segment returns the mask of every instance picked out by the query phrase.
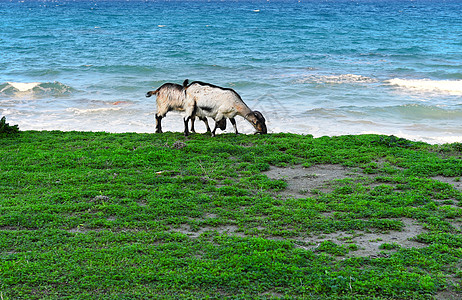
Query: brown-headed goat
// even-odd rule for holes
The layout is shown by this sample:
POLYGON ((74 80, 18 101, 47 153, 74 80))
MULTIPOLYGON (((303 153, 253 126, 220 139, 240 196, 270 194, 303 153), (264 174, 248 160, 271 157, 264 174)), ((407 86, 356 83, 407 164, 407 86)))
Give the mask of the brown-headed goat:
POLYGON ((234 117, 240 115, 252 124, 257 131, 256 133, 266 134, 267 130, 264 117, 260 112, 251 110, 243 101, 239 94, 232 89, 224 88, 210 84, 198 81, 193 82, 188 85, 188 80, 185 80, 184 87, 186 93, 185 116, 184 120, 185 124, 184 134, 189 135, 187 125, 188 119, 192 119, 196 116, 211 117, 217 122, 211 136, 215 136, 215 132, 217 128, 221 128, 226 126, 225 118, 229 118, 237 135, 238 131, 234 117))

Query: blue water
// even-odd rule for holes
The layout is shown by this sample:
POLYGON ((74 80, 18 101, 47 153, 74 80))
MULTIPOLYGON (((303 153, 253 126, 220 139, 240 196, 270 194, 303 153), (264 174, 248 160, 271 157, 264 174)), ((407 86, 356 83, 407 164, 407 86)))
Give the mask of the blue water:
MULTIPOLYGON (((18 124, 21 130, 82 130, 120 132, 154 132, 155 99, 143 96, 165 82, 182 83, 184 79, 199 80, 235 89, 252 109, 258 109, 265 115, 269 132, 291 132, 318 136, 369 133, 388 134, 433 143, 462 142, 462 1, 385 0, 237 1, 100 1, 96 0, 10 1, 0 0, 0 115, 5 115, 9 123, 18 124)), ((164 130, 182 131, 181 114, 171 112, 163 122, 164 130)), ((237 118, 238 126, 243 133, 253 133, 252 127, 243 118, 237 118)))

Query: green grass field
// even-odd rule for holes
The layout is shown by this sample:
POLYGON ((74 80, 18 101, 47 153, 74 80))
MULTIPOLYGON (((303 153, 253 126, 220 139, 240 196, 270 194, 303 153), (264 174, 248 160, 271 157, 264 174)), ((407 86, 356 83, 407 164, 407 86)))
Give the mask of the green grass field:
POLYGON ((0 299, 184 299, 221 298, 250 299, 254 298, 313 299, 462 299, 462 195, 457 186, 462 176, 462 144, 436 145, 412 142, 390 136, 367 135, 316 138, 293 134, 245 135, 223 134, 213 138, 205 134, 196 134, 186 138, 179 133, 149 134, 118 134, 83 132, 45 132, 25 131, 18 134, 0 134, 0 299), (313 189, 299 192, 304 196, 292 197, 286 193, 292 182, 283 178, 273 180, 264 173, 276 167, 309 167, 320 166, 343 166, 358 176, 333 180, 313 189), (411 220, 420 230, 408 239, 416 247, 409 247, 393 240, 393 236, 406 230, 407 220, 411 220), (376 255, 361 255, 363 244, 355 242, 357 237, 376 234, 379 238, 365 242, 379 243, 376 255))

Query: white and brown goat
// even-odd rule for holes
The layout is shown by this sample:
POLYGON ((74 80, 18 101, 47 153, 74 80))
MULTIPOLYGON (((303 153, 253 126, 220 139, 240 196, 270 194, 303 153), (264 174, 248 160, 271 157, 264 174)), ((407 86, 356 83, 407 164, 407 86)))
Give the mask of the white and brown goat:
POLYGON ((267 130, 264 117, 260 112, 251 110, 243 101, 239 94, 232 89, 221 87, 207 83, 196 81, 188 85, 188 80, 185 80, 184 85, 186 96, 184 126, 185 124, 184 134, 187 135, 189 134, 187 125, 188 121, 196 116, 201 117, 212 117, 216 122, 215 127, 212 132, 213 137, 217 128, 223 129, 226 125, 226 118, 230 119, 237 135, 238 131, 234 117, 237 115, 241 116, 252 124, 257 131, 256 133, 266 134, 267 130))
MULTIPOLYGON (((166 115, 170 111, 177 111, 184 112, 186 104, 185 91, 183 86, 178 84, 172 83, 165 83, 154 91, 147 92, 146 97, 157 96, 156 101, 157 105, 156 122, 156 133, 162 133, 161 121, 166 115)), ((211 131, 206 117, 198 116, 205 124, 207 129, 207 133, 211 131)), ((195 119, 193 116, 191 119, 191 132, 195 132, 194 123, 195 119)))

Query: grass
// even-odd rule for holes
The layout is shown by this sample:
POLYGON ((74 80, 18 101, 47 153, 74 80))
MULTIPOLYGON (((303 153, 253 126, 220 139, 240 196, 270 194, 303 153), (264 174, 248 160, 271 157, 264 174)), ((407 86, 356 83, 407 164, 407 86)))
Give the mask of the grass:
POLYGON ((462 175, 462 144, 432 145, 385 136, 371 135, 314 138, 308 135, 276 134, 253 136, 226 134, 215 137, 197 134, 187 138, 178 133, 154 134, 27 131, 0 136, 0 299, 176 299, 229 298, 241 299, 263 298, 350 299, 432 299, 442 294, 454 299, 461 298, 462 239, 461 235, 462 193, 451 184, 434 178, 443 176, 456 184, 462 175), (303 191, 303 197, 284 197, 280 194, 291 183, 283 179, 271 179, 264 174, 271 166, 288 167, 299 165, 307 167, 322 164, 342 165, 365 175, 356 179, 344 178, 330 183, 329 188, 303 191), (393 234, 405 228, 404 218, 411 218, 421 225, 422 231, 411 239, 421 247, 409 247, 374 239, 381 244, 375 256, 354 255, 360 248, 352 238, 322 241, 318 246, 307 243, 309 237, 343 232, 354 235, 369 233, 393 234))

